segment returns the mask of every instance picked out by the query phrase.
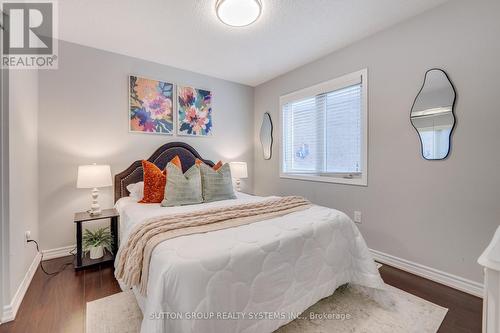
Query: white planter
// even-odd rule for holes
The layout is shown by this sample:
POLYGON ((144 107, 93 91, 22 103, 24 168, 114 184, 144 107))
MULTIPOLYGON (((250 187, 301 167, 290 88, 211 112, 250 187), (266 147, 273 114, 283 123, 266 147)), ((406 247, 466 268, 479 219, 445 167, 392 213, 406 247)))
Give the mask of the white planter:
POLYGON ((98 259, 103 257, 104 255, 103 246, 92 246, 94 247, 90 247, 90 259, 98 259))

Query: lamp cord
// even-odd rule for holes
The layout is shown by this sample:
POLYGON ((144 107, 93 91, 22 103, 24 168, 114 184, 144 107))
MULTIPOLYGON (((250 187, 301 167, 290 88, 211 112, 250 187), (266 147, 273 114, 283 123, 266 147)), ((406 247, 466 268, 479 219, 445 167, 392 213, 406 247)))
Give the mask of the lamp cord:
MULTIPOLYGON (((31 242, 35 243, 37 251, 41 256, 40 266, 42 271, 47 275, 52 276, 54 276, 64 271, 67 266, 73 264, 73 261, 68 263, 63 264, 61 265, 59 271, 49 272, 44 268, 43 263, 43 251, 42 253, 39 249, 39 245, 37 241, 30 239, 26 241, 29 242, 27 243, 31 242)), ((74 251, 77 249, 75 248, 71 250, 70 253, 74 258, 75 254, 74 251)))

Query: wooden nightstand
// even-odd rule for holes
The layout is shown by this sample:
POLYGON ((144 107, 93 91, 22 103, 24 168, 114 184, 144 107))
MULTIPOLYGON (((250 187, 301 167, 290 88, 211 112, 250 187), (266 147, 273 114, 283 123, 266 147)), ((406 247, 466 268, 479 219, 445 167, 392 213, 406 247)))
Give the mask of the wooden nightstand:
POLYGON ((75 213, 74 220, 76 224, 77 252, 74 264, 75 270, 81 270, 86 268, 108 263, 113 263, 118 250, 118 222, 119 214, 117 210, 113 208, 114 209, 108 209, 102 210, 102 213, 98 215, 91 215, 87 212, 83 212, 75 213), (82 223, 102 219, 110 219, 110 230, 113 241, 112 248, 112 253, 105 251, 104 257, 97 259, 91 259, 88 257, 83 255, 82 242, 82 223))

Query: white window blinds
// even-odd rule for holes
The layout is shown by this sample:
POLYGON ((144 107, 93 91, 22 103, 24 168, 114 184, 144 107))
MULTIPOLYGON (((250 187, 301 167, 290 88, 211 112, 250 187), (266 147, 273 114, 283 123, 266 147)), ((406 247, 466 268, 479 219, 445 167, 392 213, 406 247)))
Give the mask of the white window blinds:
POLYGON ((289 98, 282 106, 282 132, 283 136, 282 147, 282 173, 323 175, 348 174, 355 177, 362 172, 362 118, 362 92, 363 94, 361 75, 359 78, 340 84, 334 84, 336 89, 308 97, 302 97, 294 101, 289 98))

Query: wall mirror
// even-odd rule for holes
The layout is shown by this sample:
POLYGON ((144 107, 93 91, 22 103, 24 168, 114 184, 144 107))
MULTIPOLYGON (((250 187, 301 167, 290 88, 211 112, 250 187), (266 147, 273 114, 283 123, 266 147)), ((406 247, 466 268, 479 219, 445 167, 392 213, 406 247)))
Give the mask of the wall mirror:
POLYGON ((451 135, 455 124, 454 109, 456 94, 454 87, 446 73, 440 69, 432 69, 426 72, 423 85, 416 98, 412 107, 410 117, 412 124, 417 131, 420 139, 422 156, 428 160, 439 160, 444 159, 449 155, 451 143, 451 135))
POLYGON ((268 112, 264 113, 261 127, 260 132, 260 139, 262 147, 264 159, 266 160, 270 160, 272 156, 273 132, 273 126, 270 114, 268 112))

